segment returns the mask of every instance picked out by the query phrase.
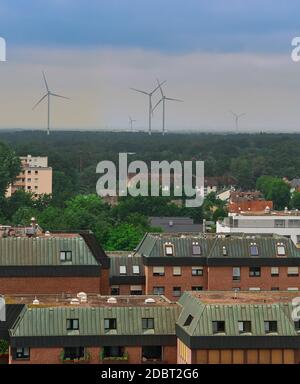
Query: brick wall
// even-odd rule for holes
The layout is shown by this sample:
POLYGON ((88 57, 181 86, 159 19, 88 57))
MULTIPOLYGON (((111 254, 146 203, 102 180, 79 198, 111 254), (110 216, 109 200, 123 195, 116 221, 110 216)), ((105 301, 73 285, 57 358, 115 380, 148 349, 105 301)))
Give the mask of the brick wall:
POLYGON ((83 291, 87 293, 100 293, 100 277, 4 277, 0 277, 0 290, 1 294, 61 294, 62 292, 67 293, 77 293, 83 291))
POLYGON ((208 283, 207 290, 231 290, 235 288, 239 288, 242 290, 249 290, 249 288, 258 287, 262 290, 270 290, 276 287, 280 290, 287 290, 287 288, 297 287, 300 291, 300 280, 299 276, 288 276, 288 267, 279 267, 279 277, 271 276, 271 266, 261 267, 261 273, 260 277, 249 277, 249 267, 241 267, 240 271, 241 271, 240 281, 233 281, 232 276, 232 267, 209 267, 208 274, 208 283))
MULTIPOLYGON (((207 269, 205 266, 203 269, 203 276, 192 276, 192 266, 181 266, 181 276, 173 276, 173 266, 165 266, 165 276, 153 276, 153 266, 145 266, 146 284, 146 294, 153 294, 153 287, 164 287, 165 291, 164 295, 171 300, 177 300, 180 298, 173 295, 173 287, 181 287, 181 292, 187 291, 191 291, 193 286, 200 286, 206 289, 207 285, 207 269)), ((194 266, 199 266, 196 262, 194 266)))

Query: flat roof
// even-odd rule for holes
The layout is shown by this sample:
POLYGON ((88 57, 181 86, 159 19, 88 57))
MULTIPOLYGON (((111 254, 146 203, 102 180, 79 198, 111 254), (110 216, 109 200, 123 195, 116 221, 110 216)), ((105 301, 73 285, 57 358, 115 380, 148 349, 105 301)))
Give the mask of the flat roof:
POLYGON ((299 291, 236 291, 238 292, 230 291, 202 291, 200 292, 192 291, 187 293, 198 299, 204 304, 230 304, 228 305, 237 304, 268 304, 283 303, 287 303, 291 302, 294 297, 299 297, 299 291))
POLYGON ((173 307, 178 305, 174 302, 169 301, 166 297, 157 295, 139 295, 135 296, 131 295, 109 296, 94 295, 87 295, 87 303, 71 304, 71 300, 78 297, 75 295, 65 295, 65 298, 60 295, 10 295, 4 296, 5 298, 6 304, 25 304, 29 307, 34 308, 69 307, 74 308, 83 308, 128 307, 151 307, 155 306, 164 307, 173 307), (108 299, 112 297, 116 299, 116 303, 108 302, 108 299), (36 298, 40 303, 37 305, 32 303, 36 298), (152 299, 152 303, 146 303, 145 299, 152 299))

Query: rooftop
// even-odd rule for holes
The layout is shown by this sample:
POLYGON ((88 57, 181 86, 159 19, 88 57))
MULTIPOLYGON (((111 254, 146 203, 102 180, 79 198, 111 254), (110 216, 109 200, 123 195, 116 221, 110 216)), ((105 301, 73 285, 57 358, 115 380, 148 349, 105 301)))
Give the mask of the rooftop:
POLYGON ((78 299, 80 303, 76 304, 71 304, 71 301, 78 297, 75 295, 64 295, 66 296, 58 295, 15 295, 5 296, 6 304, 25 304, 30 308, 62 308, 66 307, 75 308, 100 308, 123 307, 151 307, 155 306, 162 307, 173 307, 177 304, 170 302, 165 296, 151 295, 141 295, 135 296, 129 295, 112 297, 114 296, 103 296, 94 294, 92 295, 87 295, 87 302, 80 302, 80 294, 78 299), (109 299, 115 299, 115 303, 108 302, 109 299), (39 304, 33 304, 34 300, 38 300, 39 304), (152 299, 148 302, 144 301, 147 299, 152 299))
POLYGON ((198 299, 204 304, 230 304, 228 305, 237 304, 265 304, 284 303, 288 303, 292 301, 292 299, 299 296, 299 292, 287 291, 240 291, 236 292, 230 291, 204 291, 198 292, 194 291, 189 293, 190 295, 198 299))

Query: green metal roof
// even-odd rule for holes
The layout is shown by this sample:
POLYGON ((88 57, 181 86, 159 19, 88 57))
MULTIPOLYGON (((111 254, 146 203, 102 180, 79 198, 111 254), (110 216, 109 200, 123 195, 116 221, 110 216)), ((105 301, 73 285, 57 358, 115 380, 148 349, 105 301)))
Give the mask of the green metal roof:
POLYGON ((28 238, 30 237, 18 238, 10 237, 0 239, 0 267, 7 266, 50 266, 73 265, 98 265, 98 263, 84 240, 81 236, 75 237, 52 237, 28 238), (60 251, 72 251, 72 262, 60 262, 60 251))
POLYGON ((278 332, 276 333, 280 336, 296 336, 298 335, 291 317, 292 309, 292 303, 260 304, 209 304, 201 302, 198 298, 187 292, 185 292, 179 301, 183 308, 177 323, 182 329, 191 336, 214 336, 212 326, 213 321, 225 321, 225 336, 239 336, 238 321, 251 321, 251 336, 265 336, 264 321, 277 321, 278 332), (190 314, 193 318, 189 326, 185 326, 184 324, 190 314))
POLYGON ((274 236, 252 235, 244 235, 216 236, 211 236, 207 238, 203 236, 187 234, 180 235, 164 234, 156 234, 148 233, 138 246, 135 253, 140 256, 157 258, 161 257, 170 258, 182 257, 184 258, 193 257, 216 258, 220 259, 241 258, 278 258, 277 251, 277 244, 284 243, 286 254, 283 258, 300 258, 300 251, 290 239, 284 237, 274 236), (174 256, 166 256, 164 248, 165 243, 171 243, 174 247, 174 256), (192 255, 192 246, 196 241, 201 248, 201 255, 192 255), (251 256, 250 251, 250 247, 253 242, 258 246, 258 256, 251 256), (226 256, 223 255, 223 247, 225 247, 227 252, 226 256))
MULTIPOLYGON (((23 313, 23 315, 11 331, 11 336, 15 337, 34 336, 40 337, 47 336, 66 336, 70 335, 66 329, 67 319, 79 319, 79 335, 89 336, 106 335, 141 335, 150 334, 142 329, 142 318, 154 318, 154 335, 175 335, 175 324, 181 309, 179 305, 175 304, 166 306, 157 306, 153 306, 117 307, 113 306, 109 307, 58 307, 36 308, 27 308, 23 313), (104 318, 116 318, 117 322, 117 330, 106 333, 104 329, 104 318)), ((73 333, 71 336, 76 337, 73 333)))

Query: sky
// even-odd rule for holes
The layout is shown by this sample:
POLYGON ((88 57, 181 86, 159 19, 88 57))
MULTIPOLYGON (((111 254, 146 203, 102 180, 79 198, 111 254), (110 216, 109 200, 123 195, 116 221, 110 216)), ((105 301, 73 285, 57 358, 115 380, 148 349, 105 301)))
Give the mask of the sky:
MULTIPOLYGON (((6 40, 7 50, 7 62, 0 62, 0 128, 23 128, 46 129, 46 103, 40 105, 33 111, 32 106, 45 92, 42 75, 45 70, 50 89, 71 99, 53 99, 51 105, 51 122, 53 129, 129 129, 129 115, 135 119, 135 129, 147 129, 147 96, 133 92, 130 87, 150 91, 155 87, 156 79, 165 80, 164 91, 166 96, 183 99, 183 103, 169 102, 166 106, 166 126, 168 131, 234 131, 234 122, 230 110, 239 113, 247 113, 240 119, 239 132, 274 131, 298 131, 298 113, 300 101, 300 62, 291 61, 291 42, 294 36, 300 36, 300 26, 298 13, 299 3, 295 0, 250 0, 79 0, 0 0, 0 36, 6 40)), ((162 110, 157 108, 153 117, 154 130, 161 130, 162 110)), ((159 101, 159 92, 153 95, 154 102, 159 101)))

